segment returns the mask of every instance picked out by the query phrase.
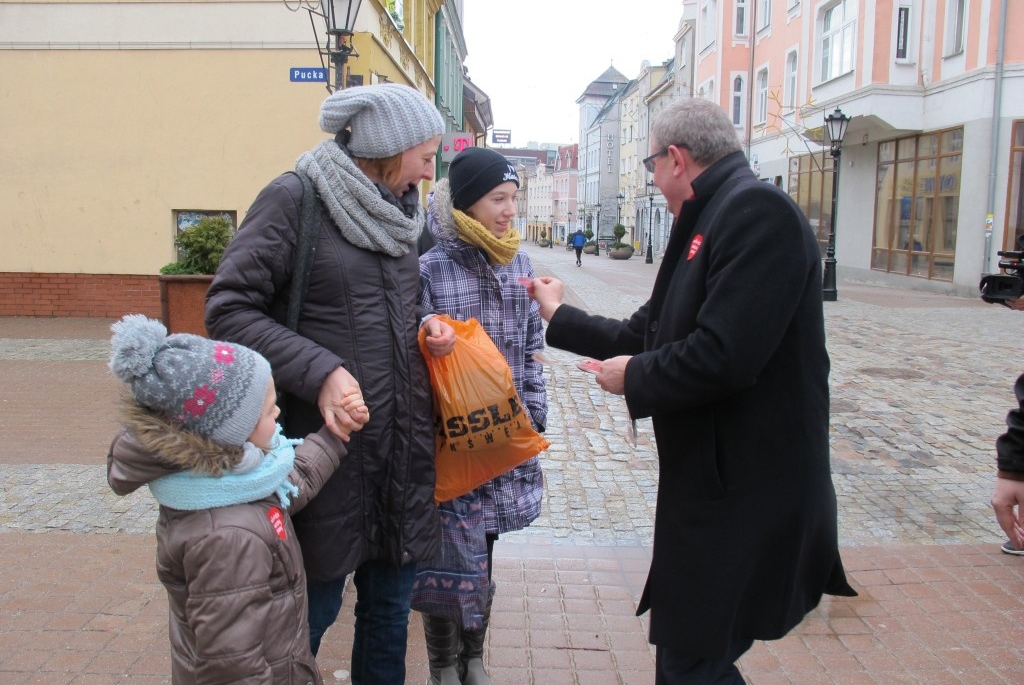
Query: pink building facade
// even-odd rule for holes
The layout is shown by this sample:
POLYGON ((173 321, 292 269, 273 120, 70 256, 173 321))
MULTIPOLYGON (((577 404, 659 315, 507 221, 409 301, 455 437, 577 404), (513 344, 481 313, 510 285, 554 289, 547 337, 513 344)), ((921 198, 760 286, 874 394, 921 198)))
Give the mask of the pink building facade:
POLYGON ((833 232, 840 276, 866 277, 905 286, 964 294, 976 294, 979 274, 997 271, 997 250, 1014 249, 1024 229, 1022 162, 1024 148, 1024 4, 1007 0, 831 0, 816 3, 805 0, 695 0, 684 4, 694 20, 694 95, 714 100, 729 113, 753 168, 762 179, 785 188, 801 205, 818 234, 823 252, 833 232), (823 129, 824 116, 838 109, 851 119, 841 148, 837 211, 832 214, 833 161, 823 129))

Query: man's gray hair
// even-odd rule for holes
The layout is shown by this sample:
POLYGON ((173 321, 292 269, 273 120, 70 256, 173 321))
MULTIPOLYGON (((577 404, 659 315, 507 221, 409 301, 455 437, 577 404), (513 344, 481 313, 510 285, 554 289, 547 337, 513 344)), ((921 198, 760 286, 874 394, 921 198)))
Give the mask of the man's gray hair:
POLYGON ((736 130, 724 110, 718 105, 702 98, 687 97, 671 104, 657 116, 652 129, 652 136, 656 150, 672 145, 683 147, 689 150, 695 163, 703 167, 707 167, 729 154, 740 150, 741 146, 736 130))

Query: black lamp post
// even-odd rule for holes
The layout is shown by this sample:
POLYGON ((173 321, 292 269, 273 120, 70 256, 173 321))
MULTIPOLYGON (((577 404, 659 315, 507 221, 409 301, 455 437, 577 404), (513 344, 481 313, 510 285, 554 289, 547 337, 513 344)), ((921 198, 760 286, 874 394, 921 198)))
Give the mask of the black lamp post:
POLYGON ((595 242, 595 256, 600 256, 600 210, 602 205, 598 201, 594 206, 596 209, 596 219, 595 242))
POLYGON ((647 245, 647 249, 645 259, 645 264, 653 264, 652 230, 653 212, 653 195, 654 185, 653 181, 647 181, 647 186, 649 205, 649 213, 648 211, 649 224, 647 245))
POLYGON ((554 215, 552 214, 549 221, 550 227, 550 234, 551 232, 549 243, 549 248, 553 250, 554 240, 554 215))
POLYGON ((335 90, 344 88, 343 68, 354 48, 351 42, 355 22, 362 0, 322 0, 325 7, 325 20, 328 34, 327 49, 334 72, 333 86, 335 90))
POLYGON ((835 245, 841 148, 843 138, 846 132, 850 118, 842 113, 838 106, 834 112, 825 116, 825 128, 830 144, 830 153, 833 159, 832 202, 830 225, 823 276, 823 301, 837 301, 835 245))

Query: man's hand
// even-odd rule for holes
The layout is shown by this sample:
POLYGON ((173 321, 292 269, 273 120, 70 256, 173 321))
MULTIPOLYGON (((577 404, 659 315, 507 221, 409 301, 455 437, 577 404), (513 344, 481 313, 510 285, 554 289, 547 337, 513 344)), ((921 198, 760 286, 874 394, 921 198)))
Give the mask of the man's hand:
POLYGON ((998 523, 1007 536, 1018 549, 1024 549, 1024 520, 1022 520, 1022 509, 1024 509, 1024 482, 1005 478, 997 478, 991 502, 998 523))
POLYGON ((538 302, 540 316, 545 321, 550 321, 555 311, 562 303, 565 288, 561 280, 549 277, 538 277, 527 283, 521 280, 530 297, 538 302))
POLYGON ((1006 306, 1013 310, 1020 311, 1024 311, 1024 297, 1020 297, 1015 299, 1005 301, 1006 306))
POLYGON ((426 331, 426 335, 425 342, 428 350, 433 357, 442 357, 451 353, 455 345, 455 335, 454 328, 436 317, 430 317, 423 325, 426 331))
POLYGON ((600 363, 600 369, 596 375, 596 380, 599 386, 607 392, 618 395, 624 395, 624 384, 625 368, 632 356, 618 356, 605 360, 600 363))
POLYGON ((344 442, 348 442, 350 433, 359 430, 369 419, 368 410, 363 402, 353 403, 351 399, 353 395, 361 397, 361 391, 358 383, 344 367, 338 367, 327 378, 319 391, 317 403, 328 429, 344 442))

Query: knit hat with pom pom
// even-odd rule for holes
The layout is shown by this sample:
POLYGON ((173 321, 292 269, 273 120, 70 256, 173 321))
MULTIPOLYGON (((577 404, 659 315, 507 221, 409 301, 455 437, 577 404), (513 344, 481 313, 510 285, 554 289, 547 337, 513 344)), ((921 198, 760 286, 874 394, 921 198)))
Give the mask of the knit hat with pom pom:
POLYGON ((185 429, 225 445, 243 445, 256 427, 263 409, 271 377, 270 365, 260 354, 237 344, 215 341, 191 334, 174 334, 169 336, 163 324, 139 314, 131 314, 112 325, 110 370, 121 380, 129 384, 135 401, 142 406, 182 425, 185 429))

